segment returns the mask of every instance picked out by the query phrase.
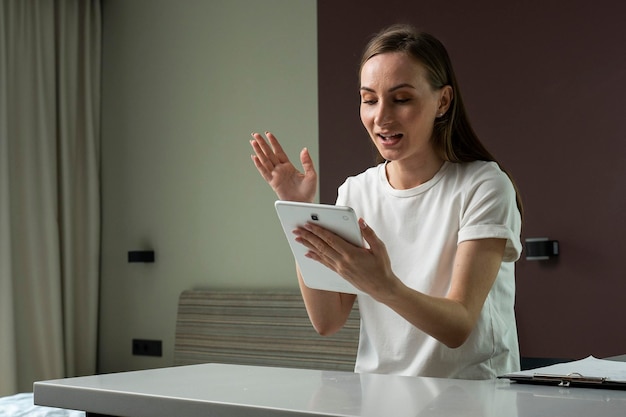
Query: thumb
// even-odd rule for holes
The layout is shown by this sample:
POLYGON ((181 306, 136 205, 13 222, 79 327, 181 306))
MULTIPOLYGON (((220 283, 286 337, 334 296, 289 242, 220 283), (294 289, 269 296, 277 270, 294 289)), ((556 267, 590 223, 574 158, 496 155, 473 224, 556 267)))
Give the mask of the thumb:
POLYGON ((313 161, 309 153, 308 148, 303 148, 300 154, 300 159, 305 175, 315 175, 315 169, 313 161))
POLYGON ((359 218, 359 221, 358 221, 363 237, 368 244, 370 248, 373 252, 378 252, 384 247, 384 243, 379 239, 373 229, 367 224, 363 218, 359 218))

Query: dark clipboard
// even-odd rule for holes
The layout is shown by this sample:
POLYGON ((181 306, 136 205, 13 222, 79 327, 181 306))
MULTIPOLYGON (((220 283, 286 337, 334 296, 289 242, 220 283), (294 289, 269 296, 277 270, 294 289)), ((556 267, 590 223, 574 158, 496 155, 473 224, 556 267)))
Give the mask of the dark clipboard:
POLYGON ((535 373, 531 375, 525 375, 509 374, 498 377, 503 378, 522 384, 549 385, 562 387, 595 388, 605 389, 626 390, 626 381, 618 381, 603 377, 587 376, 575 373, 564 375, 539 373, 535 373))
POLYGON ((548 385, 563 387, 572 387, 626 390, 626 362, 621 360, 600 359, 590 356, 582 360, 561 363, 533 369, 506 374, 498 377, 511 380, 511 381, 523 384, 548 385))

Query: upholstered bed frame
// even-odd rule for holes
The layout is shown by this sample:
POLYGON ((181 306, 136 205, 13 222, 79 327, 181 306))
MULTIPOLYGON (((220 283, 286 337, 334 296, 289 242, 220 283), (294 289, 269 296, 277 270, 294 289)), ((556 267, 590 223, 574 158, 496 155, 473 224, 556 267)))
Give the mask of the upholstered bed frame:
POLYGON ((317 334, 309 321, 302 298, 298 290, 286 291, 227 291, 187 290, 179 296, 175 341, 175 365, 183 365, 212 362, 267 366, 353 371, 358 342, 360 322, 357 305, 351 314, 344 328, 334 335, 323 337, 317 334))

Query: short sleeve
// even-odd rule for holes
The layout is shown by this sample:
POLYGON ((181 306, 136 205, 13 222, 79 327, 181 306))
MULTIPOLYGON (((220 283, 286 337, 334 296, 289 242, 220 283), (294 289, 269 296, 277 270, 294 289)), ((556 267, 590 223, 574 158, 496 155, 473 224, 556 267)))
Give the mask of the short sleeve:
POLYGON ((519 259, 522 250, 521 239, 521 216, 516 204, 516 193, 512 183, 508 176, 494 163, 494 168, 478 175, 477 179, 466 191, 463 208, 460 215, 460 225, 457 244, 469 240, 492 238, 506 239, 506 243, 503 261, 508 262, 514 262, 519 259))

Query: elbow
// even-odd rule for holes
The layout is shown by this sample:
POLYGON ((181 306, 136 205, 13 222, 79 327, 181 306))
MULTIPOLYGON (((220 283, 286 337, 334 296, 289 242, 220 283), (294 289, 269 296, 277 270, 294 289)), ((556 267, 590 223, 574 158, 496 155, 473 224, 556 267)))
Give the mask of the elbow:
POLYGON ((440 339, 440 343, 441 342, 451 349, 455 349, 459 348, 465 344, 469 337, 471 333, 471 329, 469 330, 464 329, 460 329, 452 333, 444 338, 440 339))
POLYGON ((469 313, 462 315, 457 315, 454 320, 447 321, 447 326, 443 326, 440 328, 441 332, 437 338, 442 343, 451 349, 457 349, 464 345, 468 340, 476 327, 478 319, 469 313))
POLYGON ((334 324, 330 322, 315 322, 313 323, 312 323, 315 330, 319 335, 324 336, 331 336, 339 331, 341 327, 338 327, 334 324))
POLYGON ((325 315, 319 316, 313 316, 309 315, 310 320, 312 325, 314 329, 319 335, 324 336, 331 336, 338 332, 342 328, 345 323, 345 320, 341 320, 334 316, 325 315))
POLYGON ((467 339, 463 339, 457 338, 456 339, 452 339, 444 341, 442 341, 448 348, 452 349, 456 349, 460 347, 464 344, 467 339))

